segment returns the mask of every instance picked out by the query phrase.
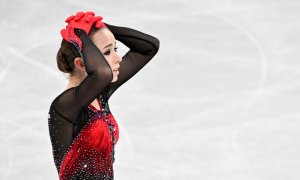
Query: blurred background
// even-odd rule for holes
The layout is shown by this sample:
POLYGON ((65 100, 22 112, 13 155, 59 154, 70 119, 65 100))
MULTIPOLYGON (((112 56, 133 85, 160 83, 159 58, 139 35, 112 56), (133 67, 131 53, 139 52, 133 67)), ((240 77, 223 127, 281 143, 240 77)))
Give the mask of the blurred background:
MULTIPOLYGON (((0 176, 2 180, 57 180, 58 176, 54 164, 47 121, 50 104, 57 95, 64 91, 67 85, 67 76, 58 70, 55 59, 61 40, 60 30, 66 26, 65 19, 78 11, 92 11, 103 17, 103 21, 115 25, 129 27, 157 37, 160 41, 160 49, 157 55, 140 71, 114 93, 109 102, 110 108, 120 127, 120 138, 116 147, 115 180, 143 179, 178 180, 187 179, 202 180, 300 180, 300 119, 300 77, 300 56, 299 15, 300 1, 294 0, 209 0, 186 0, 103 1, 63 0, 58 1, 32 0, 21 1, 13 0, 1 0, 0 5, 0 87, 0 176)), ((127 52, 127 47, 118 42, 120 56, 127 52)))

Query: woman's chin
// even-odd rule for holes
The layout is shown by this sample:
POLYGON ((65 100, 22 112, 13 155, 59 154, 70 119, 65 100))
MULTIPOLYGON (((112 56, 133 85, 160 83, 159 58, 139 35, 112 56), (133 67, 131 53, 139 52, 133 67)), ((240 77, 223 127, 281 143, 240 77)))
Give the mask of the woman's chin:
POLYGON ((114 77, 112 81, 110 82, 116 82, 118 79, 118 77, 114 77))

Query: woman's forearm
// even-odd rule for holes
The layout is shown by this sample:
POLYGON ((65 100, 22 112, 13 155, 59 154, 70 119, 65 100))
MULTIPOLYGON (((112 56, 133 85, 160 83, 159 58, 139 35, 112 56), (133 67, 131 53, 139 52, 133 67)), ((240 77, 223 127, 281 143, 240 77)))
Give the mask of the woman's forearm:
POLYGON ((105 23, 111 32, 114 34, 115 38, 121 42, 133 51, 136 52, 153 56, 158 52, 159 47, 160 43, 158 39, 157 38, 137 30, 126 27, 116 26, 105 23))

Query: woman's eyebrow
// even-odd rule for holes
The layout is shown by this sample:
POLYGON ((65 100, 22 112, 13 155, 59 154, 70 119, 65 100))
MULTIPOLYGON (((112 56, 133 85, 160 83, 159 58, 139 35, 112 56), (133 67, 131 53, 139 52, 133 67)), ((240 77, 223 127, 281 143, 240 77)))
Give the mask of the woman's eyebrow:
MULTIPOLYGON (((102 49, 108 48, 106 47, 112 46, 112 43, 111 43, 107 45, 102 49)), ((116 40, 115 43, 116 45, 116 40)))
POLYGON ((111 43, 107 45, 102 49, 108 48, 106 47, 112 46, 112 43, 111 43))

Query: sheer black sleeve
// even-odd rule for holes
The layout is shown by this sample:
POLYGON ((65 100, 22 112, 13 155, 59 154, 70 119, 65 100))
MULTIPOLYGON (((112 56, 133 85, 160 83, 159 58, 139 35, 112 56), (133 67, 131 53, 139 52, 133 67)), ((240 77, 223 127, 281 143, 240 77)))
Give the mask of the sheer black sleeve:
POLYGON ((120 65, 118 78, 116 82, 111 82, 110 86, 110 90, 108 94, 107 93, 108 98, 124 83, 132 77, 150 61, 155 55, 158 52, 160 43, 157 38, 139 31, 130 28, 117 26, 112 25, 105 23, 110 31, 112 32, 117 40, 121 42, 125 45, 130 49, 122 58, 120 65))
POLYGON ((99 49, 95 45, 84 31, 82 30, 75 29, 75 32, 82 41, 83 56, 85 68, 87 75, 83 81, 79 85, 64 92, 57 98, 54 104, 54 109, 62 115, 65 119, 70 121, 75 124, 76 119, 81 110, 89 104, 93 102, 111 81, 112 81, 113 75, 112 71, 107 61, 99 49))

